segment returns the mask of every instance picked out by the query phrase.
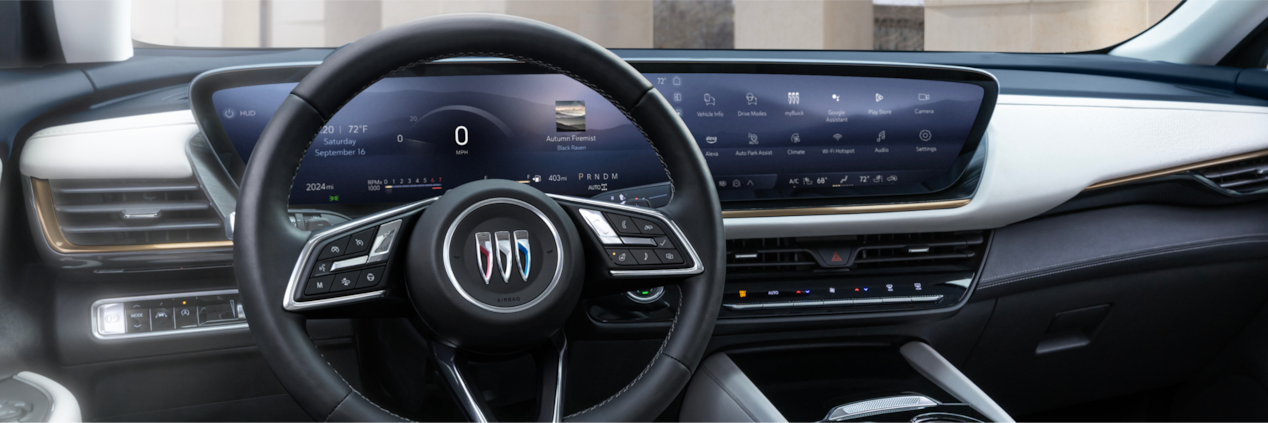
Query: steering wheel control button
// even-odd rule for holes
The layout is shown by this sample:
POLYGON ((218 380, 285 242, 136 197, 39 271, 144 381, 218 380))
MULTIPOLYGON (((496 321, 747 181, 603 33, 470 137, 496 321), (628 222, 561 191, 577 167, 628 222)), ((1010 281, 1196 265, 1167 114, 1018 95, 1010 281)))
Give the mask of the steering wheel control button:
POLYGON ((325 275, 330 273, 334 270, 333 265, 335 260, 323 260, 318 262, 313 266, 312 276, 318 276, 325 275))
POLYGON ((369 250, 374 240, 374 236, 376 232, 376 228, 371 228, 357 233, 351 236, 347 245, 347 250, 344 254, 359 254, 369 250))
POLYGON ((642 234, 655 235, 663 235, 664 233, 662 229, 657 224, 653 222, 648 220, 638 219, 633 219, 639 230, 642 234))
POLYGON ((151 331, 149 309, 131 309, 127 311, 127 332, 130 333, 148 332, 151 331))
POLYGON ((356 289, 365 288, 370 288, 376 286, 382 282, 385 267, 378 267, 361 271, 360 275, 355 286, 356 289))
POLYGON ((618 233, 625 234, 640 234, 637 224, 632 217, 609 213, 606 215, 618 233))
POLYGON ((642 246, 654 246, 656 245, 655 241, 651 238, 633 237, 621 237, 622 242, 627 245, 642 246))
POLYGON ((372 263, 387 260, 389 254, 394 244, 394 240, 399 233, 402 222, 401 220, 395 220, 380 226, 374 239, 367 262, 372 263))
POLYGON ((608 249, 607 251, 613 262, 618 265, 629 266, 636 265, 638 264, 629 250, 621 249, 608 249))
MULTIPOLYGON (((332 264, 331 269, 333 271, 341 270, 361 265, 367 263, 368 259, 368 256, 360 256, 336 261, 332 264)), ((353 241, 355 241, 354 237, 353 241)))
POLYGON ((348 238, 340 238, 326 245, 322 250, 318 257, 320 259, 326 259, 344 255, 348 242, 348 238))
POLYGON ((304 291, 305 295, 319 295, 330 291, 332 283, 333 283, 335 276, 331 275, 327 275, 310 279, 307 284, 307 286, 304 291))
POLYGON ((681 254, 676 250, 658 249, 653 251, 655 251, 659 260, 663 264, 680 264, 684 262, 681 254))
POLYGON ((665 236, 660 236, 652 238, 656 248, 662 248, 671 249, 675 247, 671 240, 665 236))
POLYGON ((174 313, 172 308, 154 308, 150 310, 152 331, 173 330, 175 329, 174 313))
POLYGON ((354 289, 359 276, 359 272, 344 272, 346 273, 341 273, 335 276, 329 292, 339 292, 354 289))
POLYGON ((629 299, 637 303, 644 304, 654 303, 662 298, 664 294, 664 287, 656 287, 654 288, 637 290, 633 291, 628 291, 626 294, 629 299))
POLYGON ((587 209, 579 209, 579 211, 585 221, 599 238, 602 243, 608 245, 618 245, 623 242, 616 232, 599 211, 587 209))
POLYGON ((98 332, 103 335, 114 335, 126 333, 126 317, 123 305, 122 303, 111 303, 99 306, 98 311, 98 332))
POLYGON ((662 264, 657 254, 654 250, 646 249, 639 249, 630 251, 639 265, 651 265, 662 264))

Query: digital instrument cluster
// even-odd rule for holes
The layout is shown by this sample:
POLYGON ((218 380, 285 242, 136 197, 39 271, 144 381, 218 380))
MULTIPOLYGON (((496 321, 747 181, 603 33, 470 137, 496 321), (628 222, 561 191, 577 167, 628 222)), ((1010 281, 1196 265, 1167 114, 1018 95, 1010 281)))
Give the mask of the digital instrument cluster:
MULTIPOLYGON (((658 184, 669 180, 653 150, 632 123, 602 96, 570 78, 556 74, 489 74, 453 76, 408 76, 383 79, 352 100, 321 129, 306 155, 293 187, 292 204, 369 203, 401 203, 435 196, 466 182, 489 178, 516 180, 549 193, 602 198, 604 193, 658 184)), ((984 88, 977 84, 950 81, 856 76, 728 73, 645 73, 645 77, 660 91, 691 130, 714 176, 714 183, 723 201, 807 197, 840 197, 934 192, 953 182, 983 105, 984 88)), ((218 121, 242 161, 247 162, 262 129, 296 83, 273 83, 219 89, 210 96, 218 121)), ((647 197, 668 196, 668 190, 652 190, 647 197)))

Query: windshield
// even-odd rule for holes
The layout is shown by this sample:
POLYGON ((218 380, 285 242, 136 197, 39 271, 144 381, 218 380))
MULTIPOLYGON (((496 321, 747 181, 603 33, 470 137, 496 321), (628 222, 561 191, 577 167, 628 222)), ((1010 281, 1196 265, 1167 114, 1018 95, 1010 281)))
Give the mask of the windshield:
POLYGON ((339 47, 381 29, 418 18, 448 13, 473 12, 505 13, 544 21, 580 34, 608 48, 856 50, 1048 52, 1087 51, 1115 45, 1151 27, 1178 6, 1181 0, 1082 0, 1060 1, 1002 0, 730 0, 688 1, 652 0, 502 0, 498 1, 404 0, 132 0, 133 39, 149 44, 195 47, 339 47))

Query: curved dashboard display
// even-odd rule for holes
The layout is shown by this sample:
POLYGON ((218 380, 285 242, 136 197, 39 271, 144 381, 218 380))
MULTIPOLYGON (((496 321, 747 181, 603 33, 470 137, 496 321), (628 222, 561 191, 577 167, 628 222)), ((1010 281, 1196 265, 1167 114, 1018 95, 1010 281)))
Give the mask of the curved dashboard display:
MULTIPOLYGON (((508 179, 530 184, 545 192, 587 197, 615 188, 658 183, 667 180, 663 167, 641 134, 616 107, 580 83, 558 74, 413 77, 389 78, 376 83, 348 103, 319 132, 305 156, 292 188, 291 203, 298 204, 409 202, 439 195, 449 188, 480 179, 508 179)), ((270 117, 296 84, 285 83, 225 89, 212 94, 223 126, 244 161, 249 160, 251 150, 270 117)))
MULTIPOLYGON (((296 204, 400 203, 434 196, 466 182, 486 178, 515 179, 545 192, 656 206, 668 201, 665 171, 643 136, 622 112, 597 93, 578 82, 558 74, 526 72, 521 66, 515 72, 489 71, 499 65, 487 65, 474 75, 456 71, 425 76, 410 74, 381 80, 353 99, 323 127, 302 162, 290 200, 296 204)), ((962 80, 811 74, 775 74, 755 72, 644 72, 646 77, 676 109, 699 143, 723 201, 739 202, 799 198, 830 198, 929 194, 947 188, 958 180, 979 140, 997 90, 987 75, 962 80)), ((269 118, 297 83, 264 80, 254 83, 222 83, 206 90, 220 130, 235 153, 244 164, 269 118)), ((211 113, 199 112, 198 98, 190 94, 203 121, 211 113)))

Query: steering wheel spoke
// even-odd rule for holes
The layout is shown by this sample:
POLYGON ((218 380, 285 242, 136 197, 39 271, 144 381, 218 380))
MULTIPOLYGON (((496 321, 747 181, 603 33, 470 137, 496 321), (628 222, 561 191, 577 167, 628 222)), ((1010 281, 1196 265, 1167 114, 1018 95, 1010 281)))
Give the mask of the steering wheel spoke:
POLYGON ((328 317, 360 317, 406 315, 410 310, 406 301, 400 301, 401 307, 383 306, 383 302, 396 298, 404 298, 403 287, 404 273, 398 259, 407 240, 406 235, 424 209, 437 199, 430 198, 351 221, 311 234, 300 253, 288 283, 282 306, 289 311, 328 317))
MULTIPOLYGON (((531 351, 536 368, 536 406, 534 415, 537 422, 562 422, 562 406, 563 386, 567 345, 565 335, 560 331, 551 337, 540 346, 531 351)), ((450 346, 439 343, 431 343, 431 352, 439 370, 454 397, 471 422, 490 422, 497 421, 484 397, 483 391, 479 387, 471 369, 471 365, 462 352, 450 346)))
POLYGON ((581 231, 587 260, 587 280, 584 296, 595 296, 674 284, 686 278, 702 273, 704 268, 697 253, 675 221, 666 214, 654 209, 622 205, 581 198, 552 194, 551 197, 567 210, 581 231))

